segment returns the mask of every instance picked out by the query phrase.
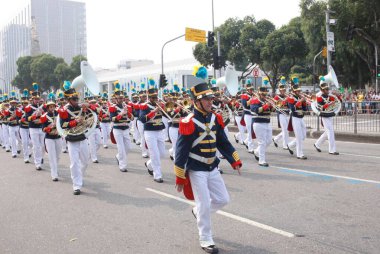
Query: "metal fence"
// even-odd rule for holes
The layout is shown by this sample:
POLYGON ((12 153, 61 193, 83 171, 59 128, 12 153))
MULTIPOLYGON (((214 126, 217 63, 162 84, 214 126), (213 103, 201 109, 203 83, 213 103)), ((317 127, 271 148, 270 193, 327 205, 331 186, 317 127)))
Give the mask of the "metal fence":
MULTIPOLYGON (((362 133, 380 133, 380 101, 370 101, 356 102, 347 101, 342 103, 342 108, 339 114, 334 117, 334 131, 350 132, 355 134, 362 133)), ((309 113, 305 115, 304 120, 307 128, 310 129, 322 130, 323 128, 320 117, 314 114, 310 108, 309 113)), ((274 114, 271 119, 272 124, 273 128, 277 128, 278 126, 277 118, 274 114)))

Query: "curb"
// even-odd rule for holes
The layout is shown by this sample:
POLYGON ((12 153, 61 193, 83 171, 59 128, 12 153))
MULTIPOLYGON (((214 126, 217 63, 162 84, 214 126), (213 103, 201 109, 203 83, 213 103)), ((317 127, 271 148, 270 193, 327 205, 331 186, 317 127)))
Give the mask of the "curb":
MULTIPOLYGON (((347 141, 354 142, 367 143, 380 144, 380 133, 378 134, 374 133, 370 133, 362 134, 364 133, 357 134, 345 132, 341 132, 335 131, 335 139, 338 141, 347 141)), ((308 139, 309 138, 316 139, 320 137, 320 135, 325 131, 318 131, 315 129, 307 129, 306 134, 308 139)), ((231 132, 238 132, 238 127, 233 125, 229 125, 227 129, 231 132)), ((273 135, 276 135, 282 131, 278 128, 274 128, 273 131, 273 135)), ((289 136, 294 137, 294 132, 289 132, 289 136)))

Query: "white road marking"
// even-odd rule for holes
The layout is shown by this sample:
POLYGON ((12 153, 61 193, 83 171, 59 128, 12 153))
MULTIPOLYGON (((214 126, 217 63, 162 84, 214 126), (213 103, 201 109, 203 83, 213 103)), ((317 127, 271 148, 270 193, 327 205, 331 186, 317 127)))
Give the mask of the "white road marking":
POLYGON ((347 153, 339 153, 343 155, 347 155, 361 157, 371 158, 380 159, 380 156, 366 155, 357 154, 347 153))
MULTIPOLYGON (((219 210, 216 213, 223 216, 239 221, 243 223, 263 229, 289 238, 295 237, 295 234, 284 231, 264 224, 233 214, 219 210)), ((146 188, 146 190, 178 201, 194 206, 195 206, 195 203, 173 195, 153 189, 149 188, 146 188)))
POLYGON ((351 177, 345 176, 335 175, 333 174, 323 173, 311 171, 299 169, 289 168, 276 166, 272 166, 270 167, 281 169, 292 171, 300 172, 315 175, 327 176, 331 177, 344 179, 348 180, 365 182, 369 183, 380 184, 380 181, 371 180, 358 178, 351 177))

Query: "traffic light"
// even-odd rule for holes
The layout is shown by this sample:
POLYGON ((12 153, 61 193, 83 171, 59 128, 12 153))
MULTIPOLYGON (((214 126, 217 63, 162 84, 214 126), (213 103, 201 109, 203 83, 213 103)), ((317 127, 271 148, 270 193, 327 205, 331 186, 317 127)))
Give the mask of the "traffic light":
POLYGON ((165 74, 160 74, 159 85, 160 88, 162 88, 168 85, 167 80, 165 74))
POLYGON ((331 53, 331 64, 334 65, 335 64, 336 56, 336 52, 334 51, 332 52, 331 53))
POLYGON ((220 69, 219 58, 219 56, 218 56, 216 51, 214 51, 213 54, 213 65, 214 69, 220 69))
POLYGON ((349 41, 353 39, 354 29, 355 31, 355 25, 351 24, 350 23, 347 29, 346 40, 349 41))
POLYGON ((215 36, 214 32, 210 31, 208 31, 208 35, 207 46, 209 47, 213 47, 215 43, 215 39, 214 36, 215 36))
POLYGON ((380 79, 380 65, 377 65, 377 73, 376 78, 380 79))
POLYGON ((323 47, 322 52, 322 56, 323 58, 327 58, 327 47, 323 47))

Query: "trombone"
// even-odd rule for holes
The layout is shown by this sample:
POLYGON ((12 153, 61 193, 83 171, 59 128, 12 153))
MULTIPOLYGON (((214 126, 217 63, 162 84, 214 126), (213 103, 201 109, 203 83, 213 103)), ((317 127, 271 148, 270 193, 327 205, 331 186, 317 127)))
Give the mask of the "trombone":
POLYGON ((160 102, 164 104, 165 106, 166 104, 166 102, 158 97, 157 96, 158 100, 158 101, 155 106, 170 120, 172 120, 172 119, 166 112, 159 104, 160 102))
POLYGON ((189 110, 190 106, 188 106, 187 105, 189 105, 188 102, 185 107, 185 105, 182 104, 177 102, 167 102, 166 101, 165 106, 167 110, 168 111, 169 111, 173 110, 176 105, 179 107, 188 114, 189 114, 192 112, 189 110))

